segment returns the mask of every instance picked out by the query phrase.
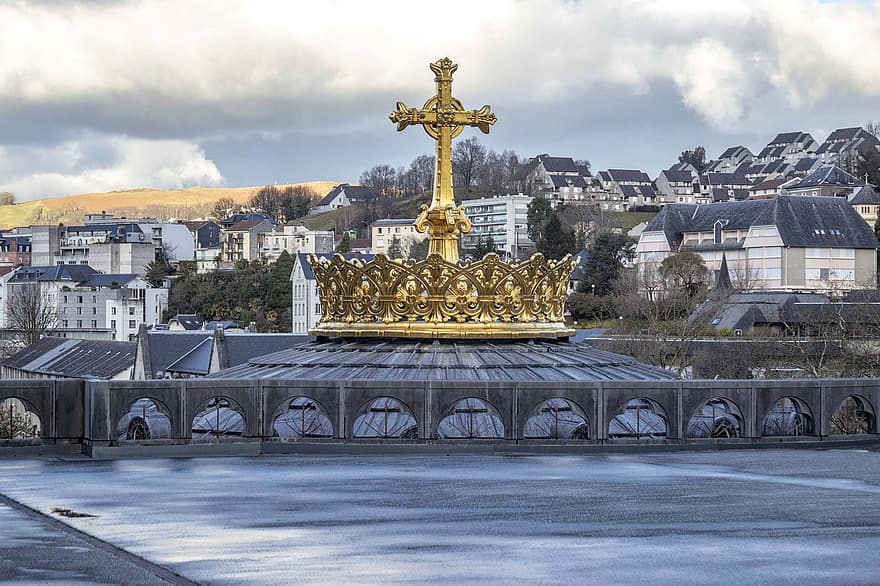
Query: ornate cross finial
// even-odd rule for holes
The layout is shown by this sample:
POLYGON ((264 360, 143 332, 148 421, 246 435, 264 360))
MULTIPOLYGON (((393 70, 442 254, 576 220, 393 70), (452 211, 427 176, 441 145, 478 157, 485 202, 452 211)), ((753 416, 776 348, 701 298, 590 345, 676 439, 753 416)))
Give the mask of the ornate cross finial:
POLYGON ((424 205, 415 225, 420 232, 428 231, 430 239, 429 253, 437 253, 450 262, 458 262, 458 233, 471 231, 471 224, 464 212, 464 206, 455 207, 452 179, 452 139, 461 134, 465 126, 475 126, 485 133, 489 133, 489 127, 497 121, 488 104, 477 110, 465 110, 461 102, 452 96, 452 77, 458 66, 447 57, 429 65, 435 76, 437 94, 426 101, 422 109, 409 108, 402 102, 397 102, 396 109, 390 116, 391 121, 397 124, 397 130, 401 131, 411 125, 421 125, 429 136, 435 139, 435 175, 432 201, 430 206, 424 205))

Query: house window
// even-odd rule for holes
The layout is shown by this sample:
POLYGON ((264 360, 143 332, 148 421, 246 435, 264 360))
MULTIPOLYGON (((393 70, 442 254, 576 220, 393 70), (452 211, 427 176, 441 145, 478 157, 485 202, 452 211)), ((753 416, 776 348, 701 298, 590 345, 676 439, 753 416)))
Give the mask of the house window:
POLYGON ((83 301, 83 297, 82 295, 78 295, 77 298, 77 303, 82 303, 83 301))
POLYGON ((62 326, 63 328, 67 328, 69 327, 68 322, 68 320, 62 320, 62 326))
POLYGON ((78 328, 82 328, 82 320, 77 320, 76 323, 76 327, 78 328))
POLYGON ((132 329, 136 328, 136 321, 134 320, 129 320, 128 325, 130 329, 132 329))
POLYGON ((95 329, 96 327, 97 329, 97 320, 91 320, 91 328, 95 329))
POLYGON ((77 315, 82 315, 82 307, 77 307, 77 315))
POLYGON ((68 297, 69 296, 65 295, 63 297, 63 302, 66 303, 68 302, 68 297))
POLYGON ((134 306, 130 306, 129 309, 129 315, 135 315, 135 308, 134 306))
POLYGON ((110 327, 113 329, 117 328, 116 327, 116 320, 111 320, 110 323, 110 327))
POLYGON ((97 309, 96 307, 92 307, 92 315, 97 315, 97 309))
POLYGON ((111 315, 116 315, 117 311, 117 309, 114 305, 112 308, 111 306, 111 315))

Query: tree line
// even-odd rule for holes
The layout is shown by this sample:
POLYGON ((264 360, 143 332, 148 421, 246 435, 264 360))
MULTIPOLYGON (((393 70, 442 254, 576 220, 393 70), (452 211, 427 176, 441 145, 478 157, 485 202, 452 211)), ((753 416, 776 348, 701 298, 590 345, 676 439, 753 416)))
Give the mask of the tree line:
POLYGON ((240 204, 230 197, 222 197, 215 202, 212 212, 213 217, 221 220, 235 214, 245 211, 256 211, 266 213, 276 221, 283 224, 306 216, 321 196, 311 188, 303 185, 297 185, 280 187, 272 185, 263 187, 256 192, 248 201, 246 205, 240 204))

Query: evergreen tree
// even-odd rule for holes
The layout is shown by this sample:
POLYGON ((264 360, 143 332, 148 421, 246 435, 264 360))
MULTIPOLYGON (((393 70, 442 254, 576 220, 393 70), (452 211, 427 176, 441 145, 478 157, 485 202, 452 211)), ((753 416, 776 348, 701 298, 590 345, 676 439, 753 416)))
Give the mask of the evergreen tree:
POLYGON ((342 254, 351 252, 351 245, 349 233, 345 232, 342 238, 336 248, 336 252, 342 254))
POLYGON ((544 235, 536 244, 537 250, 549 258, 558 259, 566 255, 575 253, 576 241, 574 232, 564 227, 557 213, 551 212, 544 227, 544 235))
POLYGON ((397 236, 394 236, 391 241, 388 247, 386 255, 389 259, 395 259, 402 258, 403 252, 400 240, 397 236))
POLYGON ((531 240, 536 244, 544 238, 545 226, 550 216, 553 212, 551 204, 547 199, 541 196, 537 196, 532 199, 528 206, 527 217, 527 224, 528 234, 531 240))
POLYGON ((598 296, 608 295, 611 291, 613 282, 617 279, 625 262, 631 260, 635 254, 635 242, 626 235, 607 232, 598 235, 591 250, 590 256, 585 263, 579 288, 583 292, 591 292, 598 296))

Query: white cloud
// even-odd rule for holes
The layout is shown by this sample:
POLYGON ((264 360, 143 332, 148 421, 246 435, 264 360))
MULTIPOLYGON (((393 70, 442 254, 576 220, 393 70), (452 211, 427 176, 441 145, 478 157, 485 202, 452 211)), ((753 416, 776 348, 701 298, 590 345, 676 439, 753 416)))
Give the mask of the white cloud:
POLYGON ((842 91, 880 95, 880 61, 868 57, 880 53, 880 12, 877 5, 787 0, 714 3, 630 1, 448 2, 442 11, 431 3, 342 1, 305 4, 282 1, 157 0, 117 4, 2 4, 0 12, 0 103, 60 107, 74 103, 105 107, 106 124, 123 126, 130 120, 148 121, 170 133, 181 124, 180 109, 199 108, 205 119, 190 120, 204 134, 229 128, 313 130, 360 124, 369 97, 425 96, 430 79, 425 63, 447 53, 463 64, 459 75, 469 95, 545 101, 575 93, 587 96, 598 81, 616 83, 622 91, 647 92, 656 80, 672 80, 681 90, 681 101, 714 125, 730 124, 762 99, 750 90, 770 84, 786 94, 794 106, 842 91))
POLYGON ((184 188, 196 185, 216 186, 223 184, 224 178, 214 163, 206 158, 204 152, 198 145, 178 140, 146 140, 118 136, 114 137, 92 137, 77 141, 68 141, 53 147, 32 147, 17 151, 10 147, 0 148, 0 177, 9 178, 0 180, 0 191, 13 191, 20 201, 71 194, 109 191, 145 187, 164 189, 184 188), (112 159, 97 165, 89 160, 89 155, 97 146, 103 147, 112 159), (39 161, 37 168, 24 173, 16 173, 16 168, 25 167, 25 161, 39 161))

